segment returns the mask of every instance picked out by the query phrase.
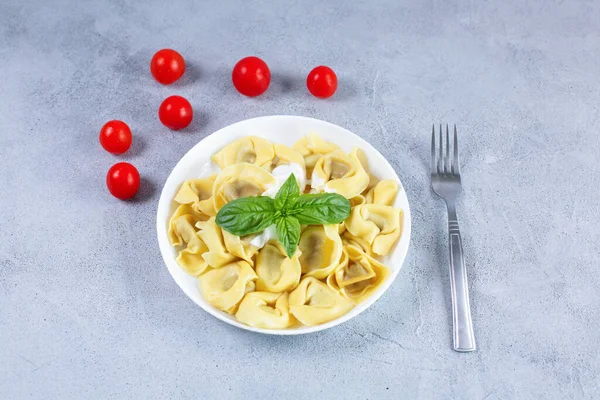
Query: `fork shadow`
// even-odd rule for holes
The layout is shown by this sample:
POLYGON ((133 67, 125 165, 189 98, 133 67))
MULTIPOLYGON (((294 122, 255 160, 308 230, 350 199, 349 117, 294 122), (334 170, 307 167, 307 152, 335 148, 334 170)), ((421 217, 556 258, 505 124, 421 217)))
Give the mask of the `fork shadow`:
POLYGON ((453 327, 452 302, 450 286, 449 259, 449 254, 447 232, 447 219, 445 215, 445 203, 430 189, 431 196, 436 200, 440 200, 434 202, 437 209, 436 215, 440 216, 436 220, 435 232, 440 232, 434 246, 435 250, 433 256, 434 262, 437 268, 444 294, 444 301, 447 318, 447 325, 448 339, 452 344, 453 336, 452 331, 453 327))

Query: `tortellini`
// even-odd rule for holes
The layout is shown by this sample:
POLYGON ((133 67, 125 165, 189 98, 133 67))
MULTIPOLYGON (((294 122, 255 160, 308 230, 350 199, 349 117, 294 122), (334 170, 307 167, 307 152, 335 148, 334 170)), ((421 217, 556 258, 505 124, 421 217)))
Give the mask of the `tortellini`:
POLYGON ((317 135, 311 132, 309 135, 302 138, 294 144, 293 149, 301 154, 304 158, 307 171, 307 176, 311 176, 315 165, 322 155, 326 154, 339 149, 339 146, 329 142, 325 141, 317 135))
POLYGON ((184 182, 175 197, 174 201, 181 204, 190 204, 193 210, 198 213, 202 213, 208 216, 217 216, 212 198, 213 187, 216 175, 210 176, 212 177, 201 179, 193 179, 184 182))
POLYGON ((276 184, 276 179, 266 170, 256 165, 247 163, 238 163, 230 166, 224 169, 217 177, 213 189, 213 199, 215 208, 217 211, 227 203, 235 199, 251 196, 259 196, 271 186, 276 184))
POLYGON ((224 242, 223 233, 221 229, 216 223, 215 217, 211 217, 208 221, 201 221, 196 224, 196 227, 200 229, 198 234, 209 250, 203 254, 203 257, 210 266, 214 268, 219 268, 236 260, 236 256, 228 252, 224 242))
POLYGON ((234 235, 230 233, 225 230, 221 230, 223 236, 225 248, 229 253, 246 261, 251 265, 254 265, 254 255, 258 252, 259 248, 255 246, 251 243, 252 239, 256 236, 256 234, 248 235, 242 237, 234 235))
POLYGON ((311 186, 317 192, 325 191, 337 193, 349 199, 361 194, 367 188, 370 179, 367 173, 358 158, 357 154, 359 149, 355 148, 349 155, 341 150, 336 150, 321 157, 317 162, 311 176, 312 181, 311 186))
POLYGON ((180 251, 176 259, 181 268, 191 275, 200 275, 208 266, 202 255, 207 249, 206 245, 198 235, 194 226, 199 221, 206 216, 195 212, 189 204, 183 204, 179 206, 169 222, 169 240, 173 246, 186 246, 186 248, 180 251))
POLYGON ((336 268, 342 255, 342 242, 338 232, 338 225, 316 225, 308 226, 301 234, 299 244, 299 248, 302 253, 299 258, 303 275, 312 276, 318 279, 324 279, 336 268))
POLYGON ((178 265, 188 273, 188 274, 196 276, 204 272, 209 266, 203 256, 203 255, 208 249, 205 243, 201 240, 194 240, 188 244, 186 249, 182 250, 178 255, 176 259, 178 265))
POLYGON ((363 193, 361 193, 365 196, 367 195, 369 191, 379 183, 379 178, 371 173, 368 173, 369 179, 369 183, 367 187, 363 193))
POLYGON ((216 163, 222 170, 234 164, 245 163, 255 164, 261 166, 273 160, 275 156, 275 151, 272 143, 265 139, 254 136, 247 136, 236 140, 226 146, 221 150, 212 156, 212 161, 216 163))
POLYGON ((389 275, 389 269, 375 259, 369 256, 355 246, 348 245, 345 250, 347 258, 327 279, 328 286, 339 291, 346 297, 358 303, 365 299, 375 291, 384 281, 389 275))
POLYGON ((358 205, 365 204, 366 200, 365 196, 359 195, 357 195, 349 199, 352 208, 358 205))
POLYGON ((196 230, 194 228, 196 222, 205 220, 206 217, 194 211, 190 205, 186 204, 183 204, 178 206, 175 212, 170 219, 168 233, 170 243, 174 246, 181 246, 189 242, 195 234, 196 230))
POLYGON ((255 269, 258 276, 257 285, 257 290, 262 290, 277 293, 291 290, 297 286, 300 280, 302 270, 299 259, 301 253, 298 249, 291 259, 287 257, 285 251, 281 245, 275 241, 270 241, 260 251, 257 256, 255 269))
POLYGON ((395 180, 382 180, 377 183, 374 187, 370 189, 365 197, 365 203, 378 204, 392 206, 393 204, 399 189, 398 184, 395 180))
POLYGON ((331 288, 326 284, 313 277, 310 276, 303 279, 295 290, 290 293, 289 298, 290 311, 293 316, 306 326, 312 326, 324 323, 337 318, 347 313, 354 306, 353 302, 343 296, 337 291, 331 288))
POLYGON ((285 145, 279 144, 273 144, 274 149, 275 153, 274 158, 262 167, 266 167, 270 171, 277 167, 281 165, 297 164, 303 169, 305 169, 305 161, 303 157, 300 153, 293 149, 285 145))
POLYGON ((401 210, 388 206, 376 204, 363 204, 353 208, 349 218, 345 221, 346 227, 348 232, 355 236, 363 239, 372 246, 372 250, 375 254, 383 256, 390 253, 394 245, 401 235, 401 218, 402 214, 401 210))
POLYGON ((289 327, 295 323, 295 319, 290 313, 289 308, 288 293, 254 292, 250 292, 243 298, 235 315, 236 319, 241 322, 253 327, 268 329, 284 329, 289 327))
POLYGON ((369 168, 367 156, 360 148, 355 148, 348 154, 337 145, 324 140, 313 132, 290 147, 255 136, 243 137, 232 142, 213 155, 211 159, 221 169, 220 173, 183 182, 173 200, 176 207, 168 225, 169 242, 178 250, 176 261, 184 271, 197 278, 199 289, 204 299, 214 307, 233 316, 240 322, 252 327, 266 329, 292 329, 301 325, 312 326, 329 322, 339 318, 380 289, 391 273, 377 258, 390 254, 402 233, 402 210, 392 207, 400 187, 397 180, 389 179, 380 180, 369 168), (264 231, 239 237, 224 230, 216 222, 217 213, 227 203, 239 198, 251 196, 275 197, 281 185, 292 172, 296 177, 302 193, 338 193, 350 201, 351 215, 339 224, 301 226, 300 240, 295 254, 290 259, 275 236, 276 226, 272 225, 264 231))
POLYGON ((371 244, 361 237, 354 236, 350 232, 346 230, 342 235, 342 243, 346 246, 352 245, 360 249, 367 254, 371 256, 374 256, 372 249, 371 244))
POLYGON ((205 300, 217 308, 230 314, 234 314, 237 309, 237 305, 242 299, 246 293, 254 291, 257 275, 248 263, 244 261, 239 261, 229 264, 217 269, 212 269, 199 277, 199 284, 202 295, 205 300))

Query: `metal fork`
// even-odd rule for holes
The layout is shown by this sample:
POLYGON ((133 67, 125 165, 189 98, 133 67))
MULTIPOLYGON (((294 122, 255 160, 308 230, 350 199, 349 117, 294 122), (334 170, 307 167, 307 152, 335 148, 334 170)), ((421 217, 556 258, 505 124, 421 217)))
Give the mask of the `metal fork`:
POLYGON ((439 148, 436 152, 436 137, 434 124, 432 130, 431 159, 431 181, 433 191, 445 200, 448 212, 450 267, 450 275, 453 317, 453 347, 455 351, 468 352, 476 350, 474 334, 469 301, 467 273, 463 253, 462 242, 457 219, 455 202, 462 190, 459 163, 457 134, 456 125, 454 125, 454 140, 452 161, 450 155, 450 136, 448 126, 446 126, 445 145, 445 156, 444 151, 442 126, 440 123, 439 138, 439 148))

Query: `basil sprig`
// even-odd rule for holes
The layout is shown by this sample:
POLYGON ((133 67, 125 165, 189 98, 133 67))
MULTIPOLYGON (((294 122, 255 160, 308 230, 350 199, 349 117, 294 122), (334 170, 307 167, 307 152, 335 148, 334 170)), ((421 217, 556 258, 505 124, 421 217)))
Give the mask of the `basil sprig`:
POLYGON ((234 200, 224 205, 217 214, 216 223, 223 229, 235 235, 240 236, 261 232, 271 225, 275 224, 278 239, 285 249, 287 256, 291 258, 295 252, 299 242, 301 225, 337 224, 345 220, 350 214, 350 201, 339 194, 329 193, 301 195, 299 186, 294 175, 292 173, 279 190, 274 199, 265 196, 247 197, 234 200))
POLYGON ((272 198, 265 196, 260 196, 256 197, 247 197, 234 200, 226 204, 218 213, 216 219, 217 224, 234 235, 241 236, 262 231, 275 222, 276 209, 272 198))

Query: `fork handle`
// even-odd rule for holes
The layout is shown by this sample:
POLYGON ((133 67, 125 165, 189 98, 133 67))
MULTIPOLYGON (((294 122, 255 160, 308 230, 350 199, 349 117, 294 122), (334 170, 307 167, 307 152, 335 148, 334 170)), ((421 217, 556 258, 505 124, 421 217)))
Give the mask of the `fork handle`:
POLYGON ((448 205, 449 242, 450 260, 450 275, 453 317, 453 347, 455 351, 462 352, 468 352, 476 350, 475 340, 470 308, 468 288, 468 283, 466 267, 464 260, 462 241, 454 203, 448 205))

